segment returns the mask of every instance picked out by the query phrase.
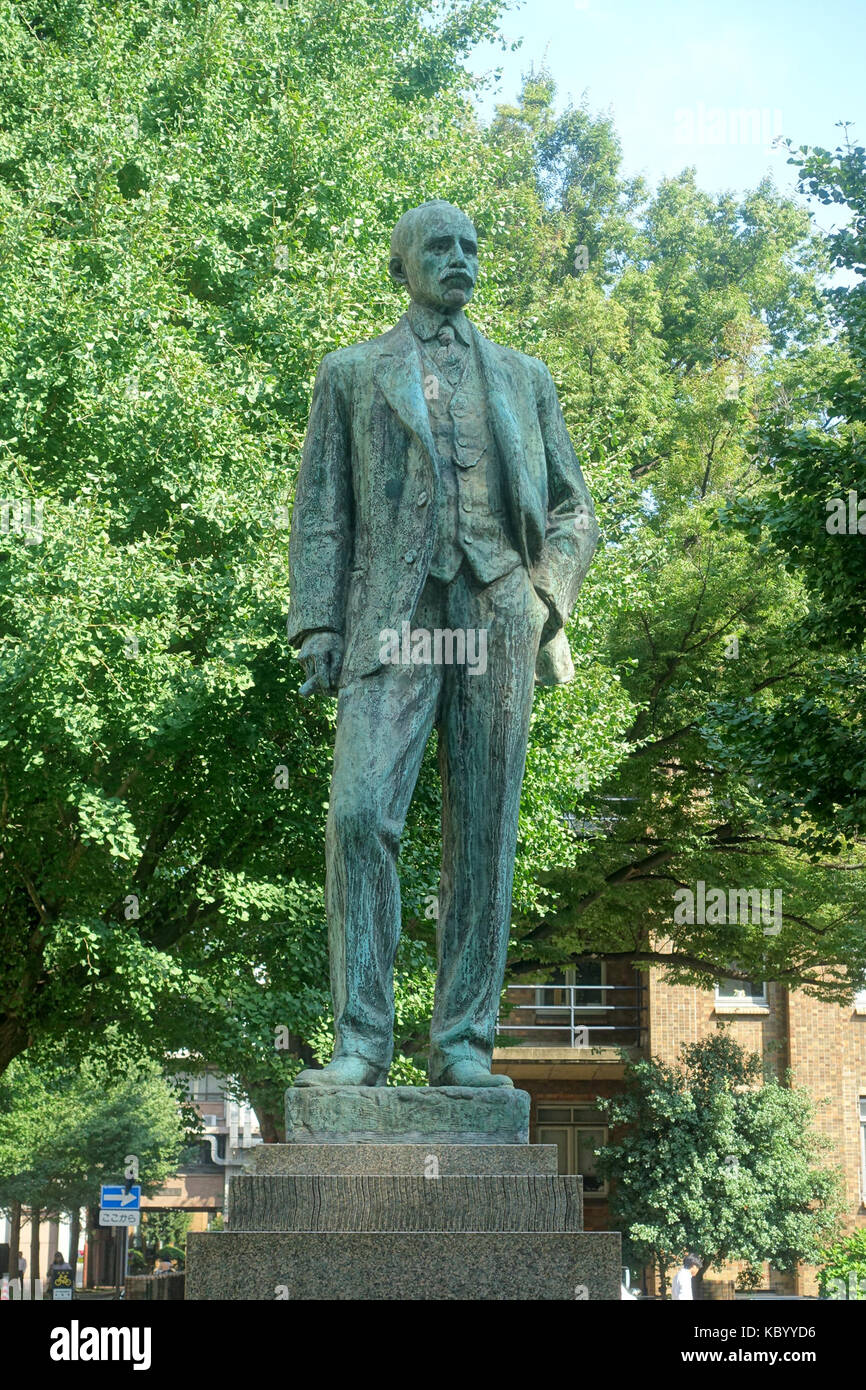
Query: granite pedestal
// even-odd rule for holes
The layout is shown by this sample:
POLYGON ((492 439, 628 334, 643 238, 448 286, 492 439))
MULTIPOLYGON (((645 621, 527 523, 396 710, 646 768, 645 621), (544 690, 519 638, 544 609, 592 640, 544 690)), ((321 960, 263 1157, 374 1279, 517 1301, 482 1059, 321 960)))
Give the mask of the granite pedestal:
POLYGON ((529 1095, 511 1088, 309 1088, 287 1092, 287 1144, 257 1146, 246 1170, 231 1181, 225 1232, 190 1233, 187 1250, 186 1298, 197 1300, 611 1300, 620 1297, 620 1234, 583 1232, 581 1178, 557 1174, 555 1147, 528 1144, 529 1095))

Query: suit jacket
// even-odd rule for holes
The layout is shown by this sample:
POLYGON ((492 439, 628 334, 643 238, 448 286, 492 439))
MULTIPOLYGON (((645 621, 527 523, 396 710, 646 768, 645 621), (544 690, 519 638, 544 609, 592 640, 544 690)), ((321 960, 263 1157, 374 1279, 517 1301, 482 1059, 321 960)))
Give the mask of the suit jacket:
MULTIPOLYGON (((333 630, 346 641, 340 685, 379 669, 380 632, 411 620, 428 574, 434 539, 439 475, 416 342, 407 316, 378 339, 334 351, 324 358, 317 376, 295 497, 290 543, 291 597, 287 631, 295 646, 312 630, 333 630)), ((551 613, 536 666, 537 680, 551 685, 569 681, 575 674, 563 628, 596 548, 598 532, 591 500, 560 409, 550 373, 541 361, 490 341, 471 326, 486 386, 490 426, 498 447, 510 535, 538 593, 547 601, 551 613)))

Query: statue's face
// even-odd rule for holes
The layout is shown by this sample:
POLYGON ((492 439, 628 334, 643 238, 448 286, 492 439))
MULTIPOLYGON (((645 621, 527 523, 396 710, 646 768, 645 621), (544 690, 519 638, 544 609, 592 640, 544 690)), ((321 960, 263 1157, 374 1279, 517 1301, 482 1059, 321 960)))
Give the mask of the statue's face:
POLYGON ((478 271, 478 250, 475 229, 467 217, 455 209, 436 209, 429 212, 417 226, 406 254, 398 267, 391 266, 394 278, 407 286, 412 299, 416 302, 446 312, 463 306, 471 300, 478 271))

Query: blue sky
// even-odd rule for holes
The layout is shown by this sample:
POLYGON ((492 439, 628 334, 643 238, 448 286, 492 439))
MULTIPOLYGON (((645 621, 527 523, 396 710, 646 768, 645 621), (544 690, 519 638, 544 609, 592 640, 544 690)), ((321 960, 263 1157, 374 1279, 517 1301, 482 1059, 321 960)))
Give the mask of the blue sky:
MULTIPOLYGON (((482 115, 490 116, 497 101, 514 101, 524 72, 546 63, 558 85, 558 106, 587 97, 591 110, 612 110, 623 148, 623 167, 626 174, 643 173, 652 183, 689 165, 696 166, 699 185, 711 192, 726 190, 741 193, 770 172, 781 190, 794 191, 794 172, 770 141, 780 131, 796 143, 834 147, 842 134, 834 122, 851 120, 859 143, 866 143, 866 0, 723 0, 529 0, 506 11, 500 25, 507 39, 524 39, 517 53, 503 53, 498 45, 479 46, 470 65, 477 74, 501 67, 504 75, 481 102, 482 115)), ((821 226, 831 225, 834 216, 822 211, 821 226)))

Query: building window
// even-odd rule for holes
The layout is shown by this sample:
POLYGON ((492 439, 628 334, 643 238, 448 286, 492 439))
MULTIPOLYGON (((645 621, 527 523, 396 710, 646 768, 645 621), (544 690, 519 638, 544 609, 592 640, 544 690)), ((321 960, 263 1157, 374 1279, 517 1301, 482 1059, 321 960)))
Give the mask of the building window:
POLYGON ((583 1179, 584 1196, 607 1196, 607 1182, 597 1174, 597 1150, 606 1146, 608 1135, 607 1127, 599 1121, 598 1110, 589 1106, 556 1106, 538 1108, 536 1142, 543 1144, 555 1144, 558 1152, 558 1171, 562 1174, 579 1174, 583 1179))
POLYGON ((605 1000, 603 987, 606 983, 606 963, 602 961, 587 960, 580 962, 578 966, 554 973, 547 985, 536 986, 536 1003, 538 1007, 568 1006, 570 1001, 570 987, 574 987, 574 1007, 599 1009, 605 1000))
POLYGON ((717 983, 715 989, 715 999, 717 1005, 735 1005, 758 1006, 766 1007, 768 1003, 766 985, 764 981, 731 979, 727 979, 717 983))
POLYGON ((860 1126, 861 1172, 861 1204, 866 1206, 866 1096, 860 1098, 859 1104, 860 1126))
POLYGON ((858 991, 854 997, 854 1009, 856 1013, 862 1014, 866 1014, 866 988, 858 991))
POLYGON ((207 1101, 224 1101, 224 1083, 220 1076, 212 1072, 206 1073, 190 1078, 189 1087, 190 1098, 207 1109, 207 1101))

